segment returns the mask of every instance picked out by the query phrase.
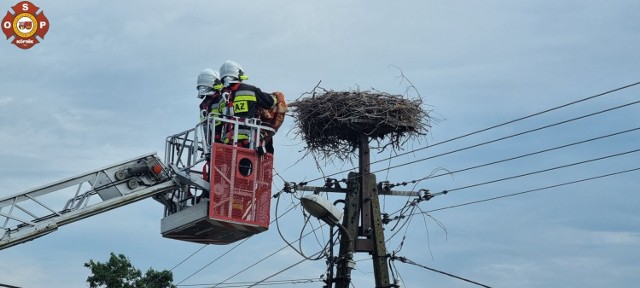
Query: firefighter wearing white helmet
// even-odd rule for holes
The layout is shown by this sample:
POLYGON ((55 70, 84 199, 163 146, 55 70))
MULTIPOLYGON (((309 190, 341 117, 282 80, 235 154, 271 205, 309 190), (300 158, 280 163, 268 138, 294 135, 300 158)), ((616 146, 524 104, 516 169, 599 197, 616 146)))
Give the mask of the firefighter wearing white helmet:
POLYGON ((198 75, 196 88, 198 91, 198 98, 202 99, 206 96, 212 95, 220 91, 223 87, 218 73, 212 69, 208 68, 205 69, 198 75))
MULTIPOLYGON (((220 114, 221 91, 223 87, 218 72, 208 68, 202 71, 198 76, 196 86, 197 91, 198 89, 198 98, 203 99, 199 106, 200 110, 200 120, 205 121, 208 115, 211 117, 219 116, 220 114)), ((219 137, 221 129, 220 121, 214 123, 214 127, 215 140, 219 142, 219 137)), ((211 139, 210 135, 207 135, 207 140, 211 139)))
POLYGON ((224 87, 228 87, 233 83, 239 83, 250 78, 246 75, 240 65, 232 61, 227 60, 223 64, 220 69, 220 79, 222 79, 224 87))
MULTIPOLYGON (((277 104, 275 97, 262 91, 257 87, 241 82, 248 79, 248 77, 240 66, 235 62, 227 60, 220 68, 220 76, 224 87, 221 92, 223 96, 223 102, 225 106, 222 110, 225 115, 246 118, 253 118, 257 117, 256 112, 258 108, 271 109, 277 104)), ((240 131, 238 137, 239 142, 248 142, 240 140, 248 140, 248 131, 240 131)))

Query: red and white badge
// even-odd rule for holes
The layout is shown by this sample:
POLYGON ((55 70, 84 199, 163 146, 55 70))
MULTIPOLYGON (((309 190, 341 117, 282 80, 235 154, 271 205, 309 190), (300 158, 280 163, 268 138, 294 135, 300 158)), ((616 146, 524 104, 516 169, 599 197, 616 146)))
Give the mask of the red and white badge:
POLYGON ((2 22, 2 30, 8 39, 15 35, 14 39, 11 43, 22 49, 28 49, 39 43, 37 36, 43 39, 49 28, 49 22, 43 12, 37 13, 40 8, 28 1, 22 1, 10 8, 15 12, 8 11, 2 22))

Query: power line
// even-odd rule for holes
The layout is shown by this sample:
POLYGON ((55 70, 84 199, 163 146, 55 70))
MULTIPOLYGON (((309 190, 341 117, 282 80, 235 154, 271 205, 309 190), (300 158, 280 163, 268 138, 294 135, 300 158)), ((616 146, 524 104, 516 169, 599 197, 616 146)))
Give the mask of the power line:
MULTIPOLYGON (((175 285, 178 285, 189 279, 206 268, 220 259, 250 239, 251 238, 245 238, 237 244, 235 245, 231 248, 208 263, 201 268, 194 272, 190 275, 185 278, 175 285)), ((288 209, 290 210, 285 211, 282 215, 278 216, 274 220, 269 223, 271 224, 279 219, 278 218, 283 216, 294 209, 295 207, 295 206, 288 209)), ((184 261, 180 262, 183 263, 184 261)))
POLYGON ((544 153, 565 148, 599 140, 628 133, 635 131, 640 130, 640 126, 636 128, 634 128, 609 134, 588 139, 567 144, 546 149, 541 150, 512 157, 483 164, 478 165, 453 171, 447 171, 447 173, 436 175, 431 175, 421 178, 409 181, 403 182, 402 184, 398 184, 390 185, 389 188, 401 185, 405 185, 408 183, 416 183, 424 180, 431 179, 443 176, 471 170, 484 167, 506 162, 523 158, 544 153))
MULTIPOLYGON (((288 247, 291 247, 294 251, 296 250, 289 242, 285 241, 287 244, 279 249, 245 268, 218 283, 214 287, 218 287, 222 284, 236 276, 250 269, 288 247)), ((179 283, 180 284, 197 273, 198 273, 211 264, 244 242, 249 239, 247 238, 224 254, 217 258, 200 269, 179 283)), ((302 239, 313 233, 324 226, 324 223, 318 227, 305 234, 300 236, 298 240, 293 243, 302 241, 302 239)), ((283 216, 291 211, 296 208, 299 204, 293 206, 286 211, 281 215, 277 216, 270 224, 274 222, 278 225, 278 220, 283 216)), ((301 256, 306 257, 302 253, 301 256)), ((276 212, 278 207, 276 206, 276 212)), ((277 205, 279 202, 277 200, 277 205)))
POLYGON ((230 276, 218 283, 211 287, 219 287, 219 285, 226 283, 226 281, 231 279, 240 274, 254 267, 258 264, 264 261, 288 247, 289 246, 284 246, 279 249, 266 256, 254 263, 234 274, 230 276))
MULTIPOLYGON (((265 281, 257 285, 264 285, 289 284, 301 284, 318 282, 322 282, 322 280, 318 278, 303 278, 299 279, 288 279, 265 281)), ((255 281, 247 281, 243 282, 230 282, 225 285, 219 287, 225 288, 238 287, 247 287, 248 285, 255 284, 255 281)), ((198 287, 200 286, 205 287, 209 287, 215 283, 208 283, 206 284, 190 284, 176 285, 182 287, 198 287)))
MULTIPOLYGON (((178 284, 180 284, 192 277, 201 271, 221 258, 248 240, 248 238, 243 240, 233 247, 228 250, 224 253, 207 264, 203 267, 187 277, 179 282, 178 284)), ((205 243, 205 245, 184 259, 169 270, 170 271, 172 271, 179 266, 209 245, 205 243)), ((278 216, 272 221, 269 223, 271 224, 275 221, 277 221, 279 217, 281 217, 293 210, 296 207, 291 207, 289 210, 285 211, 282 215, 278 216)), ((274 168, 274 172, 276 175, 280 175, 275 170, 274 168)))
MULTIPOLYGON (((318 258, 312 258, 308 256, 303 253, 301 245, 302 241, 298 241, 299 245, 300 245, 300 249, 295 248, 284 236, 280 228, 280 224, 278 223, 281 221, 275 221, 278 233, 283 241, 293 250, 304 258, 315 261, 321 259, 322 255, 322 253, 316 253, 313 255, 318 255, 318 258)), ((278 197, 276 201, 275 213, 277 214, 278 212, 279 205, 280 201, 280 197, 278 197)), ((301 237, 304 230, 304 226, 305 228, 308 221, 310 219, 308 218, 305 219, 305 224, 302 229, 300 235, 301 237)), ((326 245, 323 249, 323 252, 326 248, 326 245)), ((315 231, 316 229, 312 230, 315 231)))
POLYGON ((485 202, 491 201, 504 198, 512 197, 529 193, 565 186, 598 179, 636 171, 640 171, 640 167, 636 168, 620 171, 602 175, 577 180, 553 185, 540 188, 537 188, 515 193, 503 195, 495 197, 479 200, 468 202, 461 204, 453 205, 435 209, 424 212, 418 213, 416 214, 422 214, 455 208, 485 202))
POLYGON ((503 181, 510 180, 523 177, 532 175, 551 171, 569 167, 583 164, 598 161, 629 154, 638 152, 640 149, 636 149, 628 151, 591 159, 558 166, 550 168, 517 175, 484 182, 479 183, 461 187, 453 189, 447 190, 447 192, 452 192, 479 186, 490 184, 503 181))
MULTIPOLYGON (((258 264, 264 261, 285 249, 290 246, 286 245, 279 249, 254 263, 236 273, 236 274, 232 275, 220 282, 214 286, 212 287, 218 287, 218 285, 223 284, 228 280, 229 280, 238 275, 252 268, 258 264)), ((321 225, 315 229, 309 232, 296 241, 295 242, 301 241, 302 239, 311 234, 318 229, 319 229, 324 226, 321 225)))
MULTIPOLYGON (((172 267, 169 271, 171 272, 176 268, 184 263, 189 259, 202 250, 209 245, 207 244, 204 245, 194 252, 177 264, 172 267)), ((154 280, 150 281, 149 285, 154 283, 162 278, 161 275, 158 275, 154 280)), ((181 282, 180 282, 181 284, 184 280, 181 282)))
POLYGON ((304 258, 303 259, 271 275, 247 287, 253 287, 259 285, 265 281, 271 278, 276 276, 281 273, 286 271, 298 265, 307 260, 308 259, 304 258))
POLYGON ((621 87, 609 90, 598 94, 574 101, 558 106, 554 107, 509 121, 482 129, 459 136, 440 142, 427 146, 410 151, 398 154, 395 156, 375 161, 370 164, 372 164, 388 160, 392 158, 406 155, 435 146, 443 144, 450 142, 487 131, 504 126, 530 118, 567 107, 576 104, 590 100, 609 94, 623 90, 635 86, 640 85, 640 82, 636 82, 621 87))
MULTIPOLYGON (((640 85, 639 81, 634 83, 630 84, 613 89, 594 95, 557 106, 538 112, 512 120, 486 128, 467 133, 462 135, 416 149, 385 158, 370 162, 373 164, 410 154, 429 148, 437 146, 474 135, 517 122, 553 111, 558 110, 573 105, 590 100, 613 93, 621 91, 635 86, 640 85)), ((323 177, 305 181, 306 183, 315 181, 347 172, 353 169, 336 172, 323 177)), ((390 168, 379 170, 382 171, 396 167, 390 167, 390 168)), ((474 147, 470 147, 469 149, 474 147)))
MULTIPOLYGON (((589 181, 621 174, 628 173, 640 170, 640 167, 601 175, 582 179, 558 184, 540 188, 532 189, 525 191, 490 198, 486 199, 469 202, 462 204, 454 205, 422 212, 418 213, 412 213, 416 209, 412 209, 410 214, 405 217, 408 217, 407 223, 414 215, 425 214, 429 215, 429 213, 474 204, 520 195, 528 193, 550 189, 573 184, 589 181)), ((441 271, 411 262, 409 259, 393 256, 389 260, 401 260, 402 262, 418 266, 436 272, 446 275, 469 282, 485 287, 490 287, 485 285, 457 276, 441 271)), ((626 153, 618 153, 620 154, 625 154, 626 153)), ((413 206, 414 208, 418 206, 413 206)))
POLYGON ((404 257, 393 256, 392 255, 391 260, 398 260, 404 263, 405 263, 416 266, 435 272, 451 277, 467 282, 480 286, 488 288, 492 288, 491 287, 477 282, 469 279, 458 276, 439 270, 422 265, 414 262, 404 257))
MULTIPOLYGON (((640 84, 640 82, 636 82, 619 88, 614 89, 595 95, 542 111, 489 127, 446 140, 432 145, 396 155, 388 158, 372 162, 372 164, 409 154, 431 147, 467 137, 476 134, 491 130, 500 127, 543 114, 582 102, 615 92, 629 88, 640 84)), ((621 108, 627 106, 640 103, 640 101, 635 102, 594 113, 546 126, 505 137, 495 140, 456 150, 443 154, 404 164, 391 167, 377 171, 371 172, 374 173, 411 164, 433 158, 469 149, 510 138, 559 125, 580 119, 621 108)), ((247 238, 193 274, 183 280, 178 284, 182 283, 236 248, 247 240, 247 238)), ((275 254, 272 254, 255 264, 240 272, 241 273, 254 266, 265 259, 275 254)), ((477 184, 476 186, 487 184, 508 179, 502 179, 486 183, 477 184)), ((328 175, 331 176, 349 171, 347 170, 328 175)), ((195 253, 174 267, 178 266, 195 254, 195 253)), ((460 190, 471 187, 461 187, 454 190, 460 190)), ((318 180, 323 178, 318 178, 307 182, 318 180)), ((293 208, 283 214, 284 215, 293 209, 293 208)), ((581 163, 574 163, 575 166, 581 163)), ((276 275, 271 275, 268 279, 276 275)), ((522 174, 520 177, 526 176, 522 174)), ((294 266, 302 262, 292 265, 294 266)), ((301 241, 302 237, 298 240, 301 241)), ((309 235, 311 232, 305 235, 309 235)), ((508 178, 513 179, 514 177, 508 178)), ((283 249, 287 247, 286 245, 283 249)))
POLYGON ((196 254, 198 253, 206 247, 209 245, 207 244, 205 244, 186 258, 180 262, 170 269, 170 271, 173 271, 174 269, 182 264, 192 257, 196 254))
POLYGON ((246 242, 250 238, 245 238, 240 242, 210 262, 191 274, 176 284, 177 285, 178 285, 189 279, 209 266, 235 249, 239 246, 246 242))
MULTIPOLYGON (((523 177, 546 172, 579 165, 625 155, 638 152, 640 151, 640 149, 630 150, 631 151, 622 152, 601 157, 591 159, 558 166, 517 175, 497 179, 474 184, 443 191, 442 193, 447 193, 484 185, 491 184, 503 181, 510 180, 523 177)), ((388 215, 400 214, 399 218, 405 218, 404 212, 407 207, 406 206, 397 211, 388 215)), ((485 202, 489 200, 480 200, 478 201, 470 202, 468 203, 485 202)), ((408 204, 412 207, 416 207, 415 201, 408 204)), ((416 209, 412 209, 408 216, 416 215, 412 212, 416 209)), ((489 201, 505 197, 500 197, 490 198, 489 201)), ((512 196, 523 194, 522 192, 513 194, 512 196)), ((556 186, 551 186, 543 189, 552 188, 556 186)), ((431 210, 426 212, 439 211, 437 210, 431 210)), ((469 204, 463 204, 459 206, 464 206, 469 204)), ((593 179, 601 178, 603 177, 596 177, 593 179)), ((524 193, 533 192, 533 191, 528 191, 524 193)), ((419 215, 424 213, 415 213, 419 215)), ((608 177, 612 175, 604 175, 608 177)), ((574 183, 573 181, 568 184, 574 183)), ((624 172, 630 172, 629 170, 624 172)), ((455 204, 454 207, 458 207, 455 204)), ((534 191, 539 191, 535 189, 534 191)))
POLYGON ((375 173, 387 170, 409 165, 447 155, 467 150, 481 146, 524 135, 527 134, 545 129, 575 121, 619 109, 640 103, 640 100, 633 102, 602 110, 581 116, 569 119, 555 123, 524 131, 514 134, 483 142, 473 145, 428 157, 416 160, 374 171, 370 173, 375 173))

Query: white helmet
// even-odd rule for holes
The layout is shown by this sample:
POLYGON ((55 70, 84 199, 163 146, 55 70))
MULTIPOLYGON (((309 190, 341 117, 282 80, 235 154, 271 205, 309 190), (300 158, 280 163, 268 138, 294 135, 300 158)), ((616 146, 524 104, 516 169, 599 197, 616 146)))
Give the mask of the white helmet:
POLYGON ((224 87, 228 87, 232 83, 238 83, 249 78, 244 72, 240 65, 232 61, 228 60, 223 63, 223 64, 220 68, 220 76, 222 80, 224 87))
POLYGON ((208 68, 202 71, 198 76, 197 82, 198 98, 202 98, 208 95, 211 95, 222 88, 219 74, 212 69, 208 68))

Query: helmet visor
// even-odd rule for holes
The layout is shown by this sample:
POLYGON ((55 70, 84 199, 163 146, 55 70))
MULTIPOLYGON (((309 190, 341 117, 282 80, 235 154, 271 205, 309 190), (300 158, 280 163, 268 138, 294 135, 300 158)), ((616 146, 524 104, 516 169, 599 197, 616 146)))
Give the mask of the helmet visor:
POLYGON ((198 98, 203 98, 206 96, 213 95, 215 92, 213 88, 211 87, 203 86, 199 86, 197 87, 198 93, 198 98))

